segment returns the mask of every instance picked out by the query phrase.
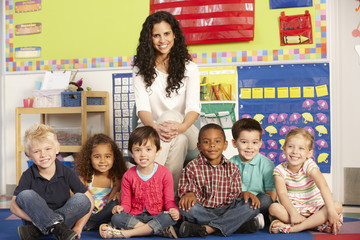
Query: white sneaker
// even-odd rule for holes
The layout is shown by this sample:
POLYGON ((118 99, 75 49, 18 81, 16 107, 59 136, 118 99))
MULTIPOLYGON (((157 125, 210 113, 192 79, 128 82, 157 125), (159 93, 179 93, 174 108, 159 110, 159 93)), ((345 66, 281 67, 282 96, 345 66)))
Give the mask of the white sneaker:
POLYGON ((265 226, 265 222, 263 214, 259 213, 258 215, 253 218, 256 219, 257 223, 258 223, 259 229, 263 229, 265 226))

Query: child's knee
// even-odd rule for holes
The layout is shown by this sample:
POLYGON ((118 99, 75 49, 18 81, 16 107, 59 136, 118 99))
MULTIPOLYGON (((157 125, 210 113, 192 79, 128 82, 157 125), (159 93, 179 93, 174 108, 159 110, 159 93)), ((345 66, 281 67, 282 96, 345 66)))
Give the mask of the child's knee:
POLYGON ((276 203, 272 203, 269 208, 269 214, 273 216, 276 215, 277 211, 278 213, 280 209, 280 204, 276 203))
POLYGON ((196 203, 196 204, 189 209, 190 210, 185 211, 181 209, 180 208, 180 212, 181 216, 192 217, 198 216, 196 215, 200 213, 203 208, 200 204, 196 203))
POLYGON ((75 194, 71 197, 76 199, 76 200, 85 204, 90 204, 91 206, 91 203, 89 199, 86 195, 87 194, 81 193, 77 193, 75 194))
POLYGON ((28 201, 34 198, 37 194, 34 190, 30 189, 26 190, 24 190, 19 193, 16 198, 17 200, 20 199, 18 200, 22 199, 28 201))

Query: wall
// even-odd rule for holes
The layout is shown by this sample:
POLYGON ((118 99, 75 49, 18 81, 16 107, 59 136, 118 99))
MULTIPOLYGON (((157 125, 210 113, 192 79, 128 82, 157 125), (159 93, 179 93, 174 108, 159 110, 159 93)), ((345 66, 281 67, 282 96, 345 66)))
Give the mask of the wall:
POLYGON ((331 20, 334 25, 334 30, 332 39, 334 52, 331 56, 333 69, 332 73, 333 89, 334 90, 333 99, 335 110, 333 117, 333 128, 336 132, 334 138, 334 152, 336 159, 333 169, 335 173, 334 180, 334 193, 341 202, 344 198, 344 167, 360 167, 360 162, 357 150, 359 146, 358 136, 360 135, 359 121, 360 117, 360 110, 357 105, 360 101, 359 89, 360 85, 359 77, 360 73, 360 58, 356 53, 354 48, 355 44, 360 44, 360 37, 352 37, 352 31, 357 28, 360 21, 360 12, 354 11, 359 5, 358 1, 345 0, 347 1, 332 1, 336 9, 335 18, 331 20))
MULTIPOLYGON (((4 58, 0 57, 0 193, 4 193, 5 191, 5 173, 4 175, 5 170, 4 166, 5 166, 4 156, 3 145, 4 140, 3 127, 3 108, 4 100, 3 102, 4 90, 3 86, 4 80, 4 68, 5 70, 4 63, 4 58)), ((5 31, 4 26, 4 16, 5 18, 4 11, 4 5, 5 5, 4 1, 0 2, 2 3, 0 7, 0 30, 1 36, 4 36, 5 31)), ((4 55, 4 50, 5 46, 3 37, 1 37, 0 42, 0 56, 5 56, 4 55)))

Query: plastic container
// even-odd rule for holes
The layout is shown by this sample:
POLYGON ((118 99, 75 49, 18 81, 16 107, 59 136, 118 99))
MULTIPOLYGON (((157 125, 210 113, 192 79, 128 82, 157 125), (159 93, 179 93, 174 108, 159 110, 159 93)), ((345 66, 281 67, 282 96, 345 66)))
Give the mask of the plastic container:
POLYGON ((60 144, 60 145, 67 146, 76 146, 81 145, 81 127, 76 127, 58 128, 55 127, 53 128, 57 135, 58 140, 60 144))
POLYGON ((49 107, 61 107, 61 92, 64 90, 60 89, 53 89, 49 90, 33 90, 34 101, 33 106, 34 108, 49 107))

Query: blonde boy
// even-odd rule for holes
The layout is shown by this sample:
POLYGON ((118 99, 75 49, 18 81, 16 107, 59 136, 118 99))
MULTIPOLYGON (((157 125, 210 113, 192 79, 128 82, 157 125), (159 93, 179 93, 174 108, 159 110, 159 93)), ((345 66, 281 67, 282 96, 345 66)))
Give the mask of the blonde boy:
POLYGON ((76 175, 74 171, 62 164, 56 157, 60 149, 56 134, 52 128, 43 124, 35 124, 25 132, 24 142, 25 154, 34 164, 27 169, 22 175, 18 185, 15 190, 10 207, 11 212, 23 219, 24 225, 18 227, 18 232, 21 239, 33 240, 42 238, 43 236, 52 234, 59 240, 68 240, 81 237, 82 229, 89 217, 93 208, 94 202, 91 195, 76 175), (70 189, 75 194, 70 198, 70 189))

